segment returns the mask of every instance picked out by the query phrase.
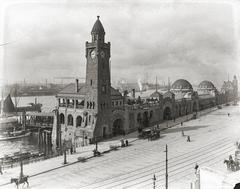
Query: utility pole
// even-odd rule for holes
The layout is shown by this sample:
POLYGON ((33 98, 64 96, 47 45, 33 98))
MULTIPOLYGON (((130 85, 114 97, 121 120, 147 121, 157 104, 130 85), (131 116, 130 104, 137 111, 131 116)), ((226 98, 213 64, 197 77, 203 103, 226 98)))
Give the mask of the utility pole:
POLYGON ((153 189, 155 189, 155 187, 156 177, 154 173, 153 180, 153 189))
POLYGON ((165 177, 166 177, 165 189, 168 189, 168 147, 166 144, 166 151, 165 149, 166 155, 166 173, 165 177))

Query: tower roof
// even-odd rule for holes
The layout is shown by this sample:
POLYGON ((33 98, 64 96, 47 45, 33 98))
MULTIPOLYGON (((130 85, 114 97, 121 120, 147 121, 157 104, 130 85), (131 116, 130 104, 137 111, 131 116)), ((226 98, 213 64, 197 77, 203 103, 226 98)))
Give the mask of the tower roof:
POLYGON ((92 29, 91 34, 105 34, 105 31, 101 22, 99 19, 99 16, 97 16, 97 19, 92 29))

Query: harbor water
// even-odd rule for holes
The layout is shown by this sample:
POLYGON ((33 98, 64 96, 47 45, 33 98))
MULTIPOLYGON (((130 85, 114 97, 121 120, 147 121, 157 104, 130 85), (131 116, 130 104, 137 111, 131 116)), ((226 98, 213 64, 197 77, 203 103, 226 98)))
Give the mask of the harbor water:
MULTIPOLYGON (((5 155, 9 155, 14 153, 15 152, 19 152, 20 150, 23 152, 37 152, 39 151, 38 146, 38 138, 37 133, 34 133, 24 138, 15 139, 11 140, 4 141, 0 141, 0 157, 2 157, 5 155)), ((56 101, 55 96, 31 96, 29 97, 17 97, 16 99, 12 98, 13 102, 15 99, 17 102, 17 106, 26 106, 30 104, 28 103, 34 103, 36 98, 37 102, 42 104, 42 112, 51 112, 56 106, 56 101)))

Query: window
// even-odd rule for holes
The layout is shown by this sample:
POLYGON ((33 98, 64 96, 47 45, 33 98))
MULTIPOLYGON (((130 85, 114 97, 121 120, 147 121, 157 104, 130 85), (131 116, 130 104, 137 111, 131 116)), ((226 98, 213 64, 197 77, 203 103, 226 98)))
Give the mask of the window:
POLYGON ((61 113, 60 116, 60 124, 64 124, 65 122, 65 118, 63 113, 61 113))
POLYGON ((82 123, 82 117, 81 116, 77 116, 76 123, 76 127, 80 127, 82 123))
POLYGON ((91 120, 91 115, 89 115, 89 123, 91 120))
POLYGON ((68 116, 68 125, 71 125, 72 127, 73 123, 73 117, 70 113, 68 116))

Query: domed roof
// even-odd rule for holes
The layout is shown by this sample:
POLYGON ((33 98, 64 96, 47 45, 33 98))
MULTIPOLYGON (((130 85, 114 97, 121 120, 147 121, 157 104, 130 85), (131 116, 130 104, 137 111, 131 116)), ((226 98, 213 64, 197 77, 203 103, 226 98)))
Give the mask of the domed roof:
POLYGON ((184 79, 178 79, 180 80, 176 80, 172 85, 172 89, 185 89, 192 90, 193 89, 191 84, 186 80, 184 79))
POLYGON ((198 89, 207 89, 205 88, 210 89, 215 89, 215 88, 214 84, 210 81, 205 81, 207 80, 203 81, 198 85, 198 89))
POLYGON ((99 16, 97 16, 97 19, 92 29, 91 34, 105 34, 105 31, 102 24, 99 19, 99 16))

